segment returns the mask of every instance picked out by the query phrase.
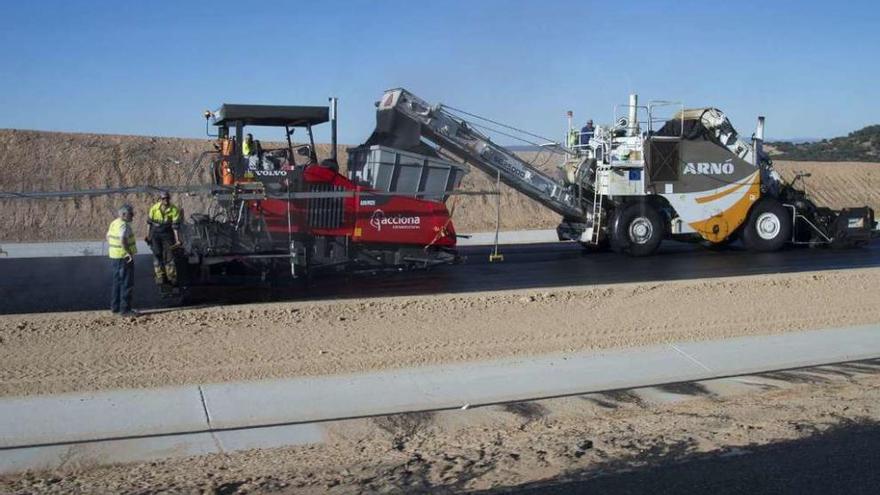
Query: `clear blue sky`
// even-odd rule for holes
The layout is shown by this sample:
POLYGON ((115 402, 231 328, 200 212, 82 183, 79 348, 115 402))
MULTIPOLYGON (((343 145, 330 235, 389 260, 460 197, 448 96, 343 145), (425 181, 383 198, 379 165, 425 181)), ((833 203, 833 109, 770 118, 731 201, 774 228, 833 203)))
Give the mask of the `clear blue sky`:
MULTIPOLYGON (((725 111, 742 134, 751 134, 757 114, 766 114, 769 138, 837 136, 880 120, 880 6, 873 1, 608 2, 572 1, 289 1, 285 2, 87 1, 2 1, 3 27, 0 31, 0 127, 191 137, 204 136, 201 112, 223 102, 322 105, 331 94, 340 97, 340 142, 354 144, 363 141, 374 127, 374 103, 386 88, 403 86, 432 102, 442 102, 550 136, 562 134, 565 110, 574 109, 577 120, 611 121, 613 104, 624 102, 632 89, 643 99, 680 99, 690 106, 713 105, 725 111)), ((317 139, 327 141, 329 133, 323 130, 317 139)))

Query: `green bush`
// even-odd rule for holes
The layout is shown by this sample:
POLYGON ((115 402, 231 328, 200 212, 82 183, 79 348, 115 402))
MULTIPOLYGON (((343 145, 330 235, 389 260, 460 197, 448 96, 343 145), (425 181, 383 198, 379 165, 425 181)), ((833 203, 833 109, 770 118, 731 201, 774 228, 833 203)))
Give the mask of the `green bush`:
POLYGON ((774 142, 770 143, 777 151, 773 158, 780 160, 807 161, 857 161, 880 162, 880 125, 872 125, 850 133, 846 136, 823 140, 817 142, 796 144, 788 142, 774 142))

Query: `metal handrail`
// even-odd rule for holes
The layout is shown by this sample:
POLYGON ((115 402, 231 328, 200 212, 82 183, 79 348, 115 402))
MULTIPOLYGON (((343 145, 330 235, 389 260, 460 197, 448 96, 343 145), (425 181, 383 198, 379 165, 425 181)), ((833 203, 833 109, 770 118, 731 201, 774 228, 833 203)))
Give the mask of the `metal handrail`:
POLYGON ((829 238, 825 233, 814 224, 806 217, 797 213, 796 207, 793 205, 783 203, 783 206, 792 210, 792 237, 790 241, 792 244, 799 245, 808 245, 812 242, 806 242, 796 241, 796 230, 795 232, 796 220, 799 218, 805 221, 811 228, 825 239, 826 243, 832 243, 834 238, 829 238))
POLYGON ((195 159, 190 167, 189 172, 186 177, 185 183, 187 186, 191 184, 196 172, 200 167, 202 162, 206 156, 214 154, 220 155, 219 151, 214 150, 214 151, 203 151, 196 159, 195 159))

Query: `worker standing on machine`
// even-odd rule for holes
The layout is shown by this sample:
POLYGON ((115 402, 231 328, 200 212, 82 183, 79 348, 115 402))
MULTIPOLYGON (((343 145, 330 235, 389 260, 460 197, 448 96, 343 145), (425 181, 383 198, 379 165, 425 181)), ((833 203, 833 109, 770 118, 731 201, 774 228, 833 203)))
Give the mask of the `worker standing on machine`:
POLYGON ((586 122, 585 127, 582 127, 579 138, 579 146, 586 147, 595 134, 595 129, 593 121, 591 119, 586 122))
POLYGON ((247 169, 252 171, 260 169, 260 159, 261 151, 259 141, 254 141, 252 134, 248 133, 242 145, 242 153, 247 163, 247 169))
POLYGON ((154 256, 153 260, 155 279, 163 293, 168 293, 177 283, 177 272, 174 252, 180 245, 179 229, 181 216, 180 209, 171 203, 168 191, 162 191, 159 196, 159 201, 150 208, 148 216, 149 234, 147 240, 150 245, 154 256))

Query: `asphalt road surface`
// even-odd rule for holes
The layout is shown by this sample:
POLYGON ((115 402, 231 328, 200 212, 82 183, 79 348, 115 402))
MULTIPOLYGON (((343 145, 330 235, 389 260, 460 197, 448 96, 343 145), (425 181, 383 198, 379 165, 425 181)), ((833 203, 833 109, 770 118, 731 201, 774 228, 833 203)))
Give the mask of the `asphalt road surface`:
MULTIPOLYGON (((270 288, 254 285, 193 291, 192 304, 224 304, 282 300, 357 298, 397 295, 474 292, 488 290, 555 287, 566 286, 685 279, 872 267, 880 266, 880 246, 876 242, 870 247, 840 250, 821 248, 793 248, 774 253, 752 253, 733 247, 721 251, 667 241, 656 255, 645 258, 633 258, 609 252, 588 252, 575 243, 553 243, 502 247, 504 262, 490 263, 487 258, 491 248, 486 246, 461 248, 460 252, 466 258, 463 264, 438 267, 425 271, 337 276, 317 279, 307 288, 299 287, 270 288)), ((105 309, 109 304, 110 269, 106 257, 36 258, 0 259, 0 314, 105 309)), ((136 258, 135 307, 142 309, 167 306, 152 281, 151 259, 148 254, 136 258)))

